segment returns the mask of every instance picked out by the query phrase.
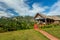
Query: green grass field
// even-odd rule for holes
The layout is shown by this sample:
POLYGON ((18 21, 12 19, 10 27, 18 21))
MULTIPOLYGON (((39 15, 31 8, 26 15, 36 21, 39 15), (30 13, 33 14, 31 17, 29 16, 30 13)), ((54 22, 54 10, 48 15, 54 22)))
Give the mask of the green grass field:
POLYGON ((56 37, 60 39, 60 26, 57 25, 55 28, 55 26, 50 28, 45 28, 42 30, 44 30, 56 37))
POLYGON ((14 31, 10 32, 0 33, 0 40, 49 40, 47 38, 38 32, 32 29, 28 30, 24 30, 14 31))

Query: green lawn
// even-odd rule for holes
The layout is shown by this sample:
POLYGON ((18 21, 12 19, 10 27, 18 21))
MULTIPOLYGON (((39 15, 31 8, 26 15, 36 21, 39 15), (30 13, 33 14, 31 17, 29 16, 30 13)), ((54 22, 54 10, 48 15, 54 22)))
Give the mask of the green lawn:
POLYGON ((51 34, 60 39, 60 26, 59 25, 49 28, 45 28, 42 30, 44 30, 51 34))
POLYGON ((38 32, 32 29, 28 30, 26 30, 14 31, 10 32, 0 33, 0 40, 49 40, 47 38, 38 32))

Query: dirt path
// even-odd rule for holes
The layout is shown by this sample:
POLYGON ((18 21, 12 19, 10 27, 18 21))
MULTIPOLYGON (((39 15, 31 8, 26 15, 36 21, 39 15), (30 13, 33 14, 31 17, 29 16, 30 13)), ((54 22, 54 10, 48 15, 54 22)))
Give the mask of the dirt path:
POLYGON ((59 40, 59 39, 53 36, 45 31, 44 31, 40 29, 36 29, 34 30, 38 31, 48 38, 48 39, 53 40, 59 40))

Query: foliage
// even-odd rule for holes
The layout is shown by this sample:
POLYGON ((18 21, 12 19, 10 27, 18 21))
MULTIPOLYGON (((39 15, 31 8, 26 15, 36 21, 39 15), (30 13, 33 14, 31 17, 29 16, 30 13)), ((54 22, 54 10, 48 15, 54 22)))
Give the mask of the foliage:
POLYGON ((50 28, 59 26, 59 24, 48 24, 50 25, 45 25, 38 28, 50 28))
POLYGON ((30 20, 34 17, 26 16, 24 17, 20 16, 16 16, 18 17, 6 18, 4 17, 0 18, 0 31, 13 31, 18 30, 29 29, 33 28, 33 26, 34 22, 30 20))

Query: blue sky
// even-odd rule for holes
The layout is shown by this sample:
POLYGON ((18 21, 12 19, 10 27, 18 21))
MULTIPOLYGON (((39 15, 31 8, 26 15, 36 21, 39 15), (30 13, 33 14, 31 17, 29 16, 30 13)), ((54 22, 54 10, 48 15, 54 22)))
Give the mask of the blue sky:
POLYGON ((19 16, 27 16, 25 15, 33 16, 37 13, 39 13, 47 15, 60 15, 60 0, 0 0, 0 17, 5 16, 6 17, 19 16))
POLYGON ((37 3, 39 3, 40 4, 41 2, 41 6, 51 6, 56 2, 58 1, 56 0, 27 0, 26 3, 30 6, 32 6, 32 4, 37 3))

